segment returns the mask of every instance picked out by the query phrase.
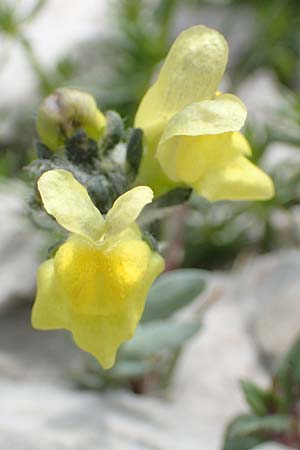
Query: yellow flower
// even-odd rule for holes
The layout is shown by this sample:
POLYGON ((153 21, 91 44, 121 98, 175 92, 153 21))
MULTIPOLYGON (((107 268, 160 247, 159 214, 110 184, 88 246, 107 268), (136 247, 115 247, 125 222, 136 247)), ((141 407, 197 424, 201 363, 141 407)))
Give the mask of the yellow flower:
POLYGON ((93 204, 85 188, 75 179, 71 173, 63 170, 51 170, 44 173, 38 181, 38 188, 47 212, 56 218, 58 223, 71 232, 70 237, 58 250, 53 259, 49 259, 41 265, 38 273, 37 294, 32 314, 32 324, 37 329, 56 329, 63 328, 71 331, 78 346, 96 357, 104 368, 110 368, 114 363, 117 350, 121 343, 132 337, 143 310, 148 291, 155 278, 162 272, 164 265, 163 259, 142 240, 141 233, 135 221, 144 206, 152 201, 153 193, 149 187, 141 186, 132 189, 118 198, 104 220, 100 212, 93 204))
POLYGON ((39 108, 37 120, 37 131, 42 142, 50 149, 54 151, 64 144, 66 140, 72 137, 79 129, 83 129, 89 138, 97 142, 104 133, 106 125, 106 118, 98 108, 95 99, 89 94, 75 89, 65 88, 61 88, 55 90, 52 94, 45 98, 39 108))
POLYGON ((135 126, 144 129, 146 149, 137 183, 144 183, 152 187, 157 196, 177 185, 188 185, 194 188, 197 193, 212 201, 224 199, 233 200, 254 200, 271 198, 274 194, 273 183, 267 175, 247 159, 251 152, 248 142, 239 131, 245 122, 247 113, 245 105, 234 95, 217 93, 217 89, 223 75, 228 60, 228 48, 224 37, 216 31, 200 25, 186 30, 177 38, 170 51, 154 85, 150 88, 142 100, 135 119, 135 126))

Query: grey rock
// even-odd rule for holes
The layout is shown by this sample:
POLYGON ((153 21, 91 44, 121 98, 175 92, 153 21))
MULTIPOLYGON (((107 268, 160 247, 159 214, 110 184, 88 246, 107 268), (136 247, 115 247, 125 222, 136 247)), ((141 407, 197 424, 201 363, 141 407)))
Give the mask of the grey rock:
POLYGON ((39 261, 38 253, 41 245, 41 235, 31 225, 29 221, 26 217, 26 212, 27 208, 26 201, 29 195, 28 191, 23 183, 11 181, 8 183, 0 185, 0 259, 1 263, 0 280, 0 311, 14 302, 23 299, 31 298, 34 292, 35 286, 36 271, 39 261))
POLYGON ((71 372, 76 371, 78 364, 82 363, 84 354, 75 346, 69 333, 65 331, 39 331, 32 328, 30 319, 31 309, 31 305, 26 304, 16 306, 5 311, 0 316, 0 377, 30 381, 45 381, 59 383, 65 383, 70 376, 71 372))
POLYGON ((247 106, 249 120, 255 124, 257 131, 275 119, 274 112, 278 110, 279 106, 283 101, 282 93, 280 91, 279 83, 272 71, 265 69, 258 69, 241 83, 237 92, 237 95, 244 101, 247 106))
POLYGON ((261 351, 272 360, 276 360, 287 351, 300 332, 300 282, 299 278, 300 268, 300 252, 295 250, 276 253, 250 260, 240 272, 237 278, 236 298, 241 303, 247 324, 254 336, 261 351))

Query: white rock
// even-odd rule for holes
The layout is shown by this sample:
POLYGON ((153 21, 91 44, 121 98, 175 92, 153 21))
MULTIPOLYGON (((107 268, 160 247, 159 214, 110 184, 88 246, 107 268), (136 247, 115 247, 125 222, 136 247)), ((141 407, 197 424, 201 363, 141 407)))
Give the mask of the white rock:
POLYGON ((41 240, 40 234, 32 227, 29 221, 26 217, 26 198, 29 194, 24 185, 20 182, 8 182, 10 183, 0 185, 0 260, 1 264, 0 279, 0 309, 17 300, 32 297, 35 287, 36 269, 39 261, 38 252, 40 248, 41 240))
POLYGON ((268 124, 273 117, 274 120, 274 112, 276 112, 282 102, 283 98, 280 89, 279 83, 274 74, 270 70, 264 69, 259 69, 248 77, 239 87, 237 94, 245 103, 247 105, 248 113, 248 118, 258 127, 268 124))
MULTIPOLYGON (((225 425, 233 416, 246 410, 238 383, 239 378, 247 377, 260 382, 264 381, 264 376, 257 361, 252 342, 244 328, 239 305, 230 298, 230 292, 224 283, 222 297, 206 313, 202 332, 188 346, 180 361, 172 386, 166 398, 140 397, 124 391, 113 391, 102 394, 83 393, 62 385, 61 365, 74 361, 73 356, 78 357, 79 353, 72 355, 63 335, 52 332, 33 332, 27 323, 29 314, 26 309, 5 316, 0 324, 0 343, 6 335, 5 353, 15 357, 25 369, 27 383, 12 382, 0 376, 0 429, 1 443, 5 450, 46 450, 54 448, 58 450, 153 450, 220 450, 225 425), (47 369, 56 365, 60 382, 47 369), (13 339, 13 332, 8 329, 22 331, 13 339)), ((62 380, 66 384, 67 376, 62 380)))
MULTIPOLYGON (((26 25, 23 29, 24 33, 30 40, 40 62, 51 70, 58 59, 64 56, 77 44, 101 33, 105 33, 109 27, 106 9, 108 3, 103 0, 63 0, 48 0, 45 6, 36 16, 33 21, 26 25)), ((1 57, 6 56, 6 63, 1 71, 0 78, 2 96, 1 101, 2 106, 8 106, 12 107, 14 103, 16 108, 21 100, 29 100, 36 87, 36 80, 22 48, 13 40, 6 40, 1 48, 1 57), (11 83, 18 72, 23 74, 17 83, 11 83)), ((18 1, 14 0, 9 3, 18 3, 18 8, 30 10, 33 0, 24 0, 18 1)))
POLYGON ((299 278, 300 266, 300 255, 299 251, 294 250, 271 254, 251 260, 241 271, 237 279, 236 299, 242 304, 249 328, 252 330, 260 348, 268 357, 277 358, 287 351, 300 332, 300 304, 299 300, 300 284, 299 278))

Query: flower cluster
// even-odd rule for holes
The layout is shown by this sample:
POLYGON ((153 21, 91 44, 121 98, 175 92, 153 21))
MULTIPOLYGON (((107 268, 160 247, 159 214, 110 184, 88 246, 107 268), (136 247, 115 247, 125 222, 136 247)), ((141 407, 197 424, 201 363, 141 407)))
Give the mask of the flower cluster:
MULTIPOLYGON (((105 369, 114 365, 117 348, 132 336, 141 317, 150 286, 164 268, 163 258, 148 245, 135 221, 145 205, 152 201, 153 193, 158 196, 179 186, 190 187, 209 200, 258 200, 272 198, 274 190, 271 178, 247 159, 251 154, 250 146, 240 131, 246 119, 246 107, 236 96, 217 92, 227 63, 228 51, 226 41, 217 31, 201 26, 196 26, 182 33, 174 43, 156 81, 143 98, 135 118, 135 126, 142 129, 144 134, 144 152, 135 187, 119 196, 104 218, 92 201, 85 187, 68 170, 46 170, 38 181, 38 190, 45 209, 63 227, 70 232, 70 236, 53 257, 42 264, 38 274, 37 295, 32 314, 33 326, 40 329, 52 329, 63 328, 71 331, 78 346, 94 355, 105 369)), ((38 132, 43 143, 50 151, 55 151, 82 128, 88 137, 97 142, 106 130, 106 118, 98 109, 92 97, 79 91, 63 89, 42 104, 38 117, 38 132)))

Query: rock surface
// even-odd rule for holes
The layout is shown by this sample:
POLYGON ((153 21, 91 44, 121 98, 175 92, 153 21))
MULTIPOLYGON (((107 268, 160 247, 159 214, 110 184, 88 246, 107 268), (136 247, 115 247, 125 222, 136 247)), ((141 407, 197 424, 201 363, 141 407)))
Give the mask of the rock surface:
POLYGON ((239 305, 231 297, 224 280, 222 295, 206 313, 202 332, 189 344, 181 360, 172 386, 166 398, 142 397, 123 391, 111 391, 104 394, 89 393, 75 390, 67 373, 82 356, 64 333, 32 331, 29 324, 29 309, 26 305, 0 315, 0 350, 3 356, 3 368, 0 361, 0 436, 1 448, 8 450, 69 450, 116 450, 171 450, 220 450, 223 430, 227 421, 245 408, 238 384, 239 378, 248 377, 260 382, 265 378, 257 361, 252 341, 244 328, 239 305))
POLYGON ((248 326, 256 340, 260 351, 272 361, 277 360, 283 353, 287 351, 300 332, 300 282, 299 278, 300 268, 300 252, 295 250, 284 251, 256 258, 244 267, 238 274, 235 295, 237 300, 242 306, 248 326))
POLYGON ((39 262, 38 254, 41 246, 41 236, 31 225, 25 216, 27 207, 26 203, 26 199, 29 195, 24 185, 20 182, 11 182, 7 184, 0 184, 0 260, 1 264, 0 279, 0 310, 18 300, 32 298, 35 287, 36 269, 39 262))

